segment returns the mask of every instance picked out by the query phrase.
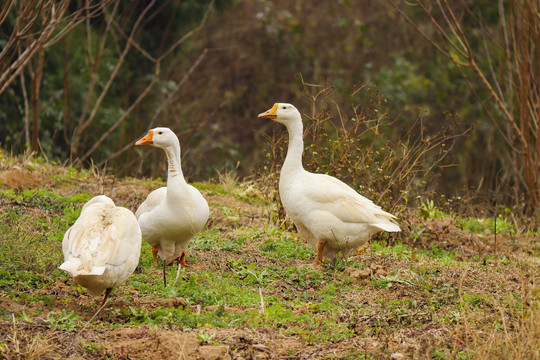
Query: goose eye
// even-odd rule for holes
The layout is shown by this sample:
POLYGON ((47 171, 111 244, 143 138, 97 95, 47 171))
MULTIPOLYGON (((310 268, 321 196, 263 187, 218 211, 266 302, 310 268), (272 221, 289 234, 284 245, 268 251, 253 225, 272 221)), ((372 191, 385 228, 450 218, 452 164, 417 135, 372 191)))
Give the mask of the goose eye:
POLYGON ((288 107, 284 106, 283 105, 282 109, 286 109, 288 107))
POLYGON ((160 135, 163 133, 160 131, 157 133, 160 135))

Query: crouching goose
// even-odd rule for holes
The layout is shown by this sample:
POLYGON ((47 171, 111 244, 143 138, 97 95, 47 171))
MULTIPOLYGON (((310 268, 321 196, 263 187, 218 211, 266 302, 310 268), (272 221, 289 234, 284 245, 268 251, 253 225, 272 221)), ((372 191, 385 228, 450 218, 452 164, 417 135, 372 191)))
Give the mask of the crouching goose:
POLYGON ((103 308, 113 288, 123 283, 133 272, 138 265, 141 248, 141 232, 137 220, 131 211, 122 207, 117 207, 109 197, 100 195, 91 199, 83 206, 80 216, 64 235, 62 246, 65 261, 58 267, 70 273, 76 282, 86 288, 91 295, 98 295, 105 291, 105 295, 102 302, 97 311, 103 308))

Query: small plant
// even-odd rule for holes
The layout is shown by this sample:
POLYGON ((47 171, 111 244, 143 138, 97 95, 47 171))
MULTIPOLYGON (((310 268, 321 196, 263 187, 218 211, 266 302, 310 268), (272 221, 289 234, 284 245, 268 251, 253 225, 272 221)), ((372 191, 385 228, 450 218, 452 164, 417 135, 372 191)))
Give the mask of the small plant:
POLYGON ((443 215, 442 211, 437 208, 437 207, 431 199, 429 199, 420 205, 419 213, 422 218, 427 220, 428 219, 434 219, 443 217, 443 215))
POLYGON ((203 333, 205 332, 201 333, 195 334, 198 339, 204 344, 210 344, 212 340, 215 336, 215 334, 203 333))
POLYGON ((68 330, 73 330, 76 326, 79 321, 79 317, 76 313, 71 311, 67 312, 64 308, 60 314, 56 314, 52 313, 47 317, 49 318, 44 319, 44 323, 48 325, 53 330, 57 328, 68 330))
POLYGON ((414 242, 415 242, 421 239, 422 235, 426 230, 425 228, 420 226, 417 226, 410 230, 410 235, 412 238, 414 242))
POLYGON ((389 288, 395 283, 403 284, 409 286, 414 286, 414 283, 412 281, 405 279, 399 277, 399 274, 397 274, 390 276, 386 276, 380 275, 379 278, 374 281, 374 284, 376 287, 388 289, 389 288))
POLYGON ((462 297, 463 301, 467 302, 468 303, 472 306, 474 307, 479 305, 483 300, 483 298, 481 295, 468 293, 464 293, 462 297))
POLYGON ((238 266, 236 270, 232 270, 237 274, 239 278, 243 280, 250 277, 251 283, 258 284, 262 284, 266 282, 266 276, 268 273, 267 269, 264 269, 258 272, 255 268, 257 263, 252 263, 247 266, 238 266))
POLYGON ((462 229, 471 233, 482 233, 487 232, 492 234, 496 233, 509 234, 515 234, 515 228, 511 222, 505 217, 501 214, 499 214, 496 219, 492 218, 456 218, 457 223, 462 229))
POLYGON ((104 346, 100 344, 94 343, 96 342, 93 342, 89 343, 83 343, 82 345, 82 349, 87 353, 90 355, 94 355, 96 356, 103 357, 105 352, 104 346))
POLYGON ((19 313, 19 319, 27 323, 31 323, 33 322, 29 314, 28 314, 24 311, 23 311, 19 313))
POLYGON ((149 314, 147 309, 138 308, 136 309, 130 306, 129 305, 129 309, 133 317, 134 317, 138 320, 139 320, 143 321, 147 319, 149 314))

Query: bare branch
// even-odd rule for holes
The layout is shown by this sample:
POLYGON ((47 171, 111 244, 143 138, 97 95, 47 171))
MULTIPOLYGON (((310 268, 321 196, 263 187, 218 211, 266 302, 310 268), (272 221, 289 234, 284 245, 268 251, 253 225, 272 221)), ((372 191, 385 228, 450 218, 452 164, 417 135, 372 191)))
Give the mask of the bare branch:
MULTIPOLYGON (((519 1, 513 0, 506 2, 499 0, 498 4, 500 39, 492 38, 488 47, 487 30, 480 21, 482 45, 487 56, 487 66, 481 65, 479 55, 475 54, 463 29, 462 22, 446 0, 437 0, 443 19, 438 21, 432 11, 425 6, 421 0, 416 0, 441 38, 438 43, 428 37, 416 24, 412 24, 415 29, 444 55, 454 63, 464 79, 507 144, 510 152, 512 171, 507 172, 513 175, 514 183, 520 183, 524 190, 530 192, 533 207, 540 203, 540 132, 539 128, 540 120, 540 64, 537 59, 540 54, 540 26, 536 18, 540 9, 539 2, 532 0, 519 1), (489 96, 482 100, 463 69, 469 67, 482 88, 489 96), (467 61, 462 61, 451 54, 449 49, 459 49, 448 34, 453 35, 465 52, 467 61), (500 112, 497 117, 485 104, 485 100, 492 100, 496 109, 500 112), (498 122, 501 116, 507 128, 502 129, 498 122), (502 56, 493 49, 502 50, 502 56), (443 26, 450 28, 447 33, 443 26), (497 65, 499 74, 494 70, 497 65), (505 3, 508 8, 508 14, 505 8, 505 3)), ((399 12, 411 23, 410 19, 396 6, 399 12)))
POLYGON ((215 0, 212 0, 200 24, 194 29, 190 31, 183 36, 176 42, 166 50, 163 54, 158 57, 158 61, 163 59, 169 55, 171 53, 180 45, 194 34, 204 28, 210 13, 214 6, 215 0))
MULTIPOLYGON (((93 120, 103 100, 108 92, 110 88, 130 49, 132 42, 128 41, 113 70, 110 75, 108 80, 104 87, 93 108, 88 118, 82 123, 77 131, 80 134, 88 127, 93 120)), ((132 39, 138 29, 141 22, 146 14, 155 3, 158 0, 152 0, 141 13, 132 28, 131 33, 129 39, 132 39)))
POLYGON ((7 17, 9 13, 14 2, 14 0, 9 0, 5 3, 4 4, 2 10, 0 13, 0 25, 3 24, 7 17))
POLYGON ((161 63, 157 62, 155 68, 154 76, 150 82, 139 96, 114 124, 106 131, 102 135, 85 154, 81 157, 79 161, 82 162, 88 158, 103 142, 131 113, 137 106, 147 95, 154 85, 159 75, 160 69, 160 64, 161 63))
POLYGON ((208 52, 209 49, 205 48, 180 81, 177 85, 174 90, 170 92, 165 101, 161 103, 161 104, 154 114, 154 115, 149 123, 148 128, 153 128, 154 124, 158 117, 166 106, 168 106, 176 94, 201 62, 208 52))
MULTIPOLYGON (((78 161, 84 161, 93 154, 98 147, 127 117, 146 96, 159 78, 161 61, 167 56, 171 54, 174 49, 203 28, 213 7, 214 0, 209 6, 203 18, 198 26, 184 35, 160 56, 156 59, 139 46, 134 40, 134 35, 141 21, 144 17, 145 11, 150 9, 151 5, 156 1, 154 0, 139 17, 133 27, 129 37, 128 36, 126 45, 115 70, 121 65, 121 61, 127 52, 128 46, 132 45, 150 60, 155 62, 154 74, 150 83, 139 96, 122 115, 78 161)), ((154 122, 165 107, 169 105, 175 95, 199 65, 209 51, 222 50, 220 49, 204 49, 202 52, 172 92, 170 92, 166 100, 160 106, 154 115, 149 126, 152 127, 154 122)), ((120 33, 125 38, 125 34, 114 20, 110 21, 120 33)), ((92 113, 89 118, 83 125, 88 126, 93 118, 92 113)), ((119 152, 115 153, 117 156, 129 148, 132 144, 125 147, 119 152)), ((116 75, 114 69, 109 81, 110 83, 116 75)), ((94 107, 94 113, 99 105, 99 98, 94 107)))

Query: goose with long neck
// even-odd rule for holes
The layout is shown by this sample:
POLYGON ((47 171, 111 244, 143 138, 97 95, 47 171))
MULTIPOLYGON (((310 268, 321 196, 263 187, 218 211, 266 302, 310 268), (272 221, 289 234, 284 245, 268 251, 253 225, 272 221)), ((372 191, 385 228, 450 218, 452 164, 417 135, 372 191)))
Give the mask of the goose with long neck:
POLYGON ((305 170, 302 164, 303 146, 303 127, 300 113, 293 105, 286 103, 276 103, 272 108, 258 115, 259 118, 269 118, 286 126, 289 134, 289 143, 286 157, 281 170, 279 184, 279 194, 285 210, 296 226, 300 234, 317 252, 314 264, 320 264, 324 257, 333 258, 339 253, 346 257, 369 240, 371 235, 380 231, 399 232, 400 228, 395 221, 395 216, 385 211, 341 181, 329 175, 312 173, 305 170))
POLYGON ((188 184, 184 178, 181 166, 181 152, 178 137, 169 128, 159 127, 148 131, 144 137, 137 141, 135 145, 149 145, 163 149, 166 154, 168 162, 168 173, 167 186, 157 189, 150 193, 145 201, 137 209, 136 214, 142 233, 143 239, 152 246, 152 251, 156 265, 158 254, 164 262, 163 274, 164 282, 166 286, 165 265, 176 261, 179 266, 188 266, 185 261, 185 251, 190 241, 195 234, 201 231, 207 221, 209 214, 208 204, 200 192, 194 187, 188 184))

